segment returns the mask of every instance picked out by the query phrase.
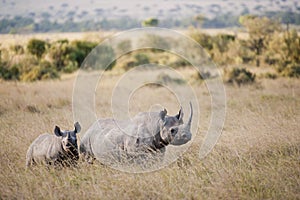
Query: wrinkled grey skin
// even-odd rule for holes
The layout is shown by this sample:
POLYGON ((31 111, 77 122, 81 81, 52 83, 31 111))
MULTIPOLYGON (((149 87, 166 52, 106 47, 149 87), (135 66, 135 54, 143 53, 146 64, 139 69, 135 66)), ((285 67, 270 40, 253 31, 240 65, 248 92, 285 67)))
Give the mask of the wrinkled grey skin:
POLYGON ((129 155, 137 153, 143 153, 148 154, 159 153, 163 155, 166 149, 166 146, 170 144, 175 145, 182 145, 191 140, 192 135, 190 130, 193 112, 191 103, 190 105, 191 109, 191 114, 187 123, 184 125, 183 118, 183 113, 182 108, 176 116, 168 116, 165 109, 159 112, 146 112, 140 113, 130 120, 126 121, 120 121, 112 119, 100 119, 93 124, 87 131, 81 140, 80 148, 80 152, 84 160, 88 161, 90 164, 95 159, 102 161, 104 161, 107 156, 114 156, 118 158, 122 153, 129 155))
POLYGON ((70 166, 70 164, 75 164, 79 158, 78 148, 77 141, 77 133, 79 133, 81 129, 80 125, 77 121, 74 125, 75 130, 71 131, 63 131, 57 126, 55 125, 54 134, 43 134, 36 138, 30 146, 27 152, 26 159, 26 166, 28 167, 34 164, 43 163, 47 165, 55 165, 70 166))

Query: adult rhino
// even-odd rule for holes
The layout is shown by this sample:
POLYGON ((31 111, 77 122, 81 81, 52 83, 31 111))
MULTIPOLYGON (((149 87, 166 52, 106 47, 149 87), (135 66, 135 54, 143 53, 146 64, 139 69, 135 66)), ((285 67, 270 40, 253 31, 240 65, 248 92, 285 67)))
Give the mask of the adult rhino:
POLYGON ((120 157, 125 154, 127 159, 129 155, 147 154, 149 155, 160 154, 160 158, 164 155, 166 148, 169 144, 174 145, 182 145, 191 140, 192 134, 190 131, 193 113, 192 103, 190 106, 191 111, 189 119, 186 124, 183 121, 183 112, 181 107, 178 114, 174 116, 168 116, 166 109, 159 112, 143 112, 138 114, 130 120, 123 121, 112 119, 99 119, 89 128, 81 140, 80 148, 80 152, 83 158, 90 163, 95 159, 106 162, 110 156, 120 162, 120 157))
POLYGON ((76 164, 77 160, 79 159, 79 155, 77 142, 77 138, 76 134, 80 132, 81 128, 80 124, 77 121, 74 125, 74 130, 70 131, 65 131, 61 130, 58 126, 55 125, 54 134, 50 134, 46 133, 41 135, 34 140, 28 149, 26 157, 26 166, 28 167, 34 164, 41 163, 48 165, 56 165, 69 166, 72 164, 76 164))

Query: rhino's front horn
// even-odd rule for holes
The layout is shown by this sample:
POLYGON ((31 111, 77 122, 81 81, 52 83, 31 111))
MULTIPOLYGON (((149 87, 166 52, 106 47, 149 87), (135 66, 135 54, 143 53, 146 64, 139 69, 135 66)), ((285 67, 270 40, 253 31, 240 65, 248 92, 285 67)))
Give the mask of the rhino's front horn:
POLYGON ((188 119, 187 126, 188 130, 190 130, 192 120, 193 114, 193 108, 191 102, 190 103, 190 107, 191 111, 189 121, 188 119))
POLYGON ((190 130, 191 128, 192 119, 193 115, 193 108, 191 102, 190 103, 190 116, 188 121, 185 126, 184 126, 182 135, 185 140, 187 140, 184 142, 189 142, 187 141, 191 140, 192 134, 190 130))

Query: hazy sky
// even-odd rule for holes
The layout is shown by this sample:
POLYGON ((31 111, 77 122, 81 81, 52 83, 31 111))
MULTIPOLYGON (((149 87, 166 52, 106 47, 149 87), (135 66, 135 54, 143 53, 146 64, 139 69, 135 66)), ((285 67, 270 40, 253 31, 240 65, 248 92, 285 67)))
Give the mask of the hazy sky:
POLYGON ((250 10, 250 12, 263 12, 269 10, 292 10, 296 11, 298 4, 297 0, 278 0, 274 1, 270 0, 255 0, 251 1, 243 0, 238 1, 234 0, 162 0, 154 0, 148 1, 136 0, 124 1, 116 0, 104 1, 90 0, 86 1, 80 0, 54 0, 50 1, 38 0, 0 0, 0 18, 18 15, 35 17, 39 17, 44 12, 49 12, 53 18, 57 17, 58 18, 63 16, 70 12, 73 12, 75 17, 80 18, 82 13, 87 13, 88 16, 92 16, 97 14, 106 17, 112 17, 131 16, 139 18, 150 17, 158 17, 169 16, 180 17, 183 15, 193 15, 196 13, 201 13, 208 17, 220 13, 227 13, 229 12, 238 14, 246 8, 250 10))

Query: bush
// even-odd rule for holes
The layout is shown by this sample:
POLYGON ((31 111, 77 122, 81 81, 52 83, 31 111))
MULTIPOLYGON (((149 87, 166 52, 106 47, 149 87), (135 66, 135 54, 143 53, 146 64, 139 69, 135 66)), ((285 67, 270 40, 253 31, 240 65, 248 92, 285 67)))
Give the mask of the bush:
POLYGON ((208 50, 212 50, 213 46, 213 41, 212 36, 211 36, 207 34, 205 34, 195 30, 192 30, 190 34, 191 39, 192 38, 201 45, 204 49, 208 50))
POLYGON ((17 66, 15 65, 10 68, 6 68, 3 62, 2 64, 1 62, 0 67, 0 78, 6 80, 19 80, 20 72, 17 66))
POLYGON ((24 53, 24 49, 22 45, 17 44, 15 45, 10 46, 10 50, 14 52, 16 54, 23 54, 24 53))
POLYGON ((151 51, 154 52, 161 52, 165 50, 163 49, 169 49, 171 44, 172 44, 171 38, 164 37, 153 34, 147 34, 146 36, 139 41, 142 45, 142 46, 149 47, 154 47, 156 48, 151 48, 151 51))
POLYGON ((78 66, 80 66, 89 53, 97 46, 97 43, 86 41, 74 41, 72 44, 73 47, 70 53, 70 57, 69 55, 70 60, 75 61, 76 61, 78 66))
POLYGON ((78 66, 76 62, 70 62, 61 70, 65 73, 71 73, 77 70, 78 68, 78 66))
POLYGON ((276 79, 277 77, 277 75, 273 73, 268 72, 264 74, 263 75, 262 77, 270 79, 276 79))
POLYGON ((173 78, 168 75, 164 73, 160 73, 162 74, 159 74, 155 82, 156 82, 157 86, 166 85, 172 84, 176 84, 180 85, 185 83, 185 80, 178 78, 173 78))
POLYGON ((109 45, 101 45, 99 46, 98 46, 90 53, 88 58, 84 64, 85 64, 84 69, 103 70, 111 70, 115 65, 116 61, 114 49, 109 45))
POLYGON ((287 77, 295 78, 299 78, 300 76, 300 64, 289 64, 281 71, 281 75, 287 77))
POLYGON ((206 79, 212 78, 212 76, 210 72, 208 71, 203 71, 201 72, 202 73, 198 72, 192 75, 192 79, 194 79, 196 81, 202 81, 206 79))
POLYGON ((297 33, 297 32, 294 28, 293 30, 284 32, 285 33, 279 33, 275 35, 271 38, 267 48, 268 48, 267 57, 267 63, 270 64, 279 65, 278 69, 276 69, 280 72, 285 69, 285 68, 288 64, 295 63, 300 63, 300 38, 297 33))
POLYGON ((125 40, 121 41, 119 44, 118 42, 117 49, 117 53, 122 55, 122 54, 126 52, 132 48, 131 41, 132 40, 125 40))
POLYGON ((186 66, 190 66, 191 64, 186 60, 182 58, 179 58, 175 60, 175 61, 170 63, 170 66, 174 68, 185 67, 186 66))
POLYGON ((119 68, 121 68, 127 71, 128 70, 132 68, 137 66, 146 64, 150 63, 150 59, 147 54, 138 52, 139 53, 129 53, 125 55, 119 59, 117 61, 119 68))
POLYGON ((139 53, 134 56, 134 57, 136 61, 136 65, 138 66, 139 65, 147 64, 149 63, 149 59, 147 55, 142 53, 139 53))
POLYGON ((216 46, 219 50, 219 51, 223 53, 224 52, 228 50, 228 45, 229 43, 234 41, 235 40, 235 36, 227 34, 219 34, 217 35, 213 37, 212 36, 212 41, 214 45, 215 48, 216 46))
POLYGON ((157 20, 159 19, 154 18, 151 18, 147 19, 142 22, 142 25, 143 27, 152 26, 152 27, 155 26, 153 27, 157 26, 159 21, 157 20))
POLYGON ((50 45, 52 46, 48 49, 49 58, 50 57, 55 67, 58 71, 61 71, 68 63, 70 59, 70 55, 73 51, 72 47, 71 46, 68 42, 64 42, 58 41, 54 43, 50 45))
POLYGON ((231 70, 227 71, 226 70, 224 74, 225 76, 225 80, 227 83, 236 84, 239 86, 242 84, 249 84, 254 82, 255 80, 255 74, 253 74, 249 71, 248 71, 244 68, 232 68, 231 70))
POLYGON ((45 41, 37 39, 31 39, 28 43, 27 48, 30 53, 37 56, 38 58, 42 58, 41 57, 44 53, 46 49, 46 45, 47 43, 45 41))
POLYGON ((21 75, 21 80, 30 82, 40 80, 54 79, 59 78, 59 75, 57 71, 53 65, 47 61, 43 61, 38 65, 40 66, 34 66, 30 71, 26 72, 21 75))

